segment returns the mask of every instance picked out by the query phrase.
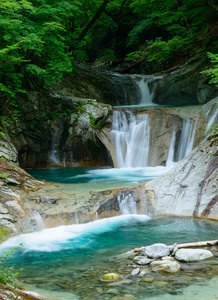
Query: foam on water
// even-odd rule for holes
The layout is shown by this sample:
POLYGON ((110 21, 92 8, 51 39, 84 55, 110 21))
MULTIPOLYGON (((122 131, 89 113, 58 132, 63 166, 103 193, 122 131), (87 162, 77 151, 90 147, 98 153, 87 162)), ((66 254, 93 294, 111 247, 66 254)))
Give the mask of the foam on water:
POLYGON ((46 252, 59 251, 63 249, 69 249, 84 248, 88 246, 92 243, 91 239, 89 237, 94 235, 101 234, 105 232, 109 232, 114 230, 120 226, 125 225, 130 225, 135 223, 140 222, 144 223, 151 219, 146 215, 141 215, 134 214, 130 215, 124 215, 108 218, 93 221, 88 223, 82 224, 76 224, 46 229, 38 232, 23 234, 13 237, 9 239, 5 242, 0 245, 0 251, 10 248, 14 248, 16 246, 20 243, 25 243, 21 250, 25 252, 32 251, 44 251, 46 252))
POLYGON ((169 170, 169 168, 162 166, 158 166, 156 167, 134 168, 111 168, 101 169, 103 168, 87 171, 87 173, 85 174, 74 176, 75 179, 89 179, 89 182, 108 181, 119 181, 132 182, 136 182, 154 179, 155 178, 164 174, 169 170))

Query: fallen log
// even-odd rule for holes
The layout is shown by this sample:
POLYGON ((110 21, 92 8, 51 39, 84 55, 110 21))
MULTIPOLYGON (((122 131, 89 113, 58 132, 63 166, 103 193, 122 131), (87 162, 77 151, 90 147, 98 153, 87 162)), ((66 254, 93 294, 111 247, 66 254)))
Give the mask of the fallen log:
MULTIPOLYGON (((214 246, 218 245, 218 240, 215 240, 211 241, 206 241, 194 242, 190 243, 178 244, 177 247, 178 249, 182 248, 197 247, 214 246)), ((134 251, 136 253, 141 251, 144 247, 139 247, 141 248, 135 248, 134 251)), ((172 245, 167 247, 171 248, 170 247, 172 248, 174 246, 172 245)))
POLYGON ((180 248, 198 247, 210 246, 214 246, 218 245, 218 240, 215 240, 211 241, 206 241, 196 242, 190 243, 178 244, 177 247, 180 248))

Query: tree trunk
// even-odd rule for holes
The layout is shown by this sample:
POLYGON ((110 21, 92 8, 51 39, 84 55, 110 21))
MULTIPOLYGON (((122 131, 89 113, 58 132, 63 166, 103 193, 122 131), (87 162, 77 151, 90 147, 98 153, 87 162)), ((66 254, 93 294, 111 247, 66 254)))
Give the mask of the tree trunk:
POLYGON ((112 1, 110 0, 104 0, 103 2, 94 16, 82 31, 80 35, 79 36, 79 40, 82 40, 85 36, 87 33, 91 28, 103 12, 105 8, 109 1, 112 1))

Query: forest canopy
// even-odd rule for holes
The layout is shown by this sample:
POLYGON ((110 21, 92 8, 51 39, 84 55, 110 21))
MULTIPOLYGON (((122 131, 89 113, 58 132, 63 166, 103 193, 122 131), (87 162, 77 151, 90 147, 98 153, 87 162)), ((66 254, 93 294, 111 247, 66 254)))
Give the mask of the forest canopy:
POLYGON ((91 63, 97 60, 129 64, 140 61, 152 62, 162 68, 175 65, 183 61, 186 57, 200 53, 212 52, 217 53, 218 44, 217 39, 217 14, 218 6, 214 0, 71 0, 1 0, 0 5, 0 93, 1 97, 6 99, 15 97, 17 93, 25 93, 26 88, 33 82, 46 87, 61 80, 62 76, 75 70, 75 62, 91 63))

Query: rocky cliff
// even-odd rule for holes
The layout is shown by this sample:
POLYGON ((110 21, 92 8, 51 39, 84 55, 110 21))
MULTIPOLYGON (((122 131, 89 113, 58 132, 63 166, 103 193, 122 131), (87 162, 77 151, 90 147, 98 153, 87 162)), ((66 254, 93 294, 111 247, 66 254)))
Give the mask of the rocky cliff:
POLYGON ((145 184, 146 203, 154 215, 192 216, 213 219, 218 219, 218 185, 217 181, 218 175, 218 135, 213 135, 213 134, 208 137, 186 157, 171 170, 169 172, 162 176, 145 184))

